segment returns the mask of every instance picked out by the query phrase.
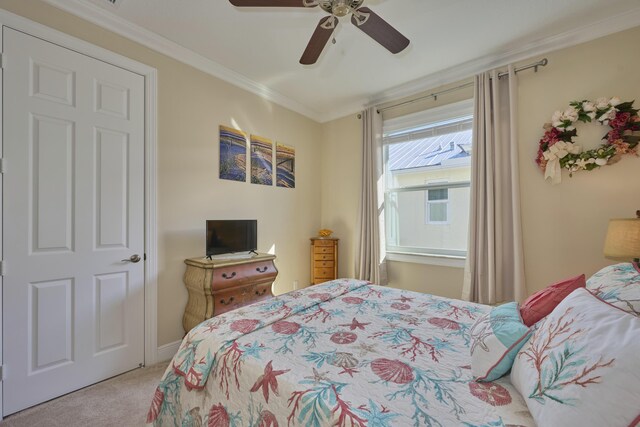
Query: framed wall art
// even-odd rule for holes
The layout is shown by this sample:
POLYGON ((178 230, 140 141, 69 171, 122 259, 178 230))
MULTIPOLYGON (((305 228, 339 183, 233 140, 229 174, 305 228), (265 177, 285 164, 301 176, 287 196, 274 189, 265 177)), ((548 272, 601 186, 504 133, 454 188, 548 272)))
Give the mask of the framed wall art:
POLYGON ((276 184, 278 187, 295 188, 295 148, 277 142, 276 147, 276 184))
POLYGON ((242 131, 221 125, 219 129, 220 136, 219 149, 219 177, 222 179, 237 181, 246 181, 246 163, 247 135, 242 131))
POLYGON ((265 185, 273 185, 273 144, 271 140, 255 135, 251 135, 250 140, 251 172, 251 183, 265 185))

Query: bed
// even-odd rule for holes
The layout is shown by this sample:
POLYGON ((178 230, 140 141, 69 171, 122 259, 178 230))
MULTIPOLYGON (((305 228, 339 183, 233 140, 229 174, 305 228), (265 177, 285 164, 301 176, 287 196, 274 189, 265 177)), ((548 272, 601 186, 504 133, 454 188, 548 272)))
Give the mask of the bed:
POLYGON ((376 426, 472 426, 535 425, 525 403, 506 376, 495 382, 481 383, 473 381, 470 368, 470 329, 476 319, 491 310, 487 306, 386 287, 376 286, 364 281, 340 279, 289 293, 218 316, 201 323, 187 334, 155 392, 146 422, 158 426, 376 426))

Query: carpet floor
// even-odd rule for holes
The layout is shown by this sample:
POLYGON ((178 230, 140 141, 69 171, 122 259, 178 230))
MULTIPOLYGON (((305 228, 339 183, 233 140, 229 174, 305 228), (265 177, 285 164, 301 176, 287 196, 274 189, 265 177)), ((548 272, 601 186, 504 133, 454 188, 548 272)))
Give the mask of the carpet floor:
POLYGON ((66 427, 85 426, 100 427, 104 426, 137 427, 145 425, 146 414, 149 407, 155 390, 168 364, 164 362, 148 367, 138 369, 104 381, 39 405, 19 412, 8 417, 0 423, 0 427, 66 427))

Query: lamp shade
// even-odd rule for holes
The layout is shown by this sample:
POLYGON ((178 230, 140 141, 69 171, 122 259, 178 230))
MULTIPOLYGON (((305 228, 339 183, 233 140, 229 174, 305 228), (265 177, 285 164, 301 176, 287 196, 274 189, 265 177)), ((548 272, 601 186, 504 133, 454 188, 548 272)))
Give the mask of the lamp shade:
POLYGON ((604 256, 608 258, 620 260, 630 260, 640 258, 640 218, 632 219, 610 219, 604 249, 604 256))

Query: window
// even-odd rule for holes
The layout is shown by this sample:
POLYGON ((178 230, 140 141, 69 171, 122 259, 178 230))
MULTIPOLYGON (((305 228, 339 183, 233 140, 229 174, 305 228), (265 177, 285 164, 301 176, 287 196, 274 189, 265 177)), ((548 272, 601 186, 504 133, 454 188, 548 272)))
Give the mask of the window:
POLYGON ((387 253, 461 258, 466 256, 469 217, 472 122, 472 100, 384 121, 383 133, 385 180, 385 228, 387 253))
POLYGON ((439 189, 433 189, 427 190, 426 224, 447 224, 449 216, 449 188, 441 188, 439 189))

